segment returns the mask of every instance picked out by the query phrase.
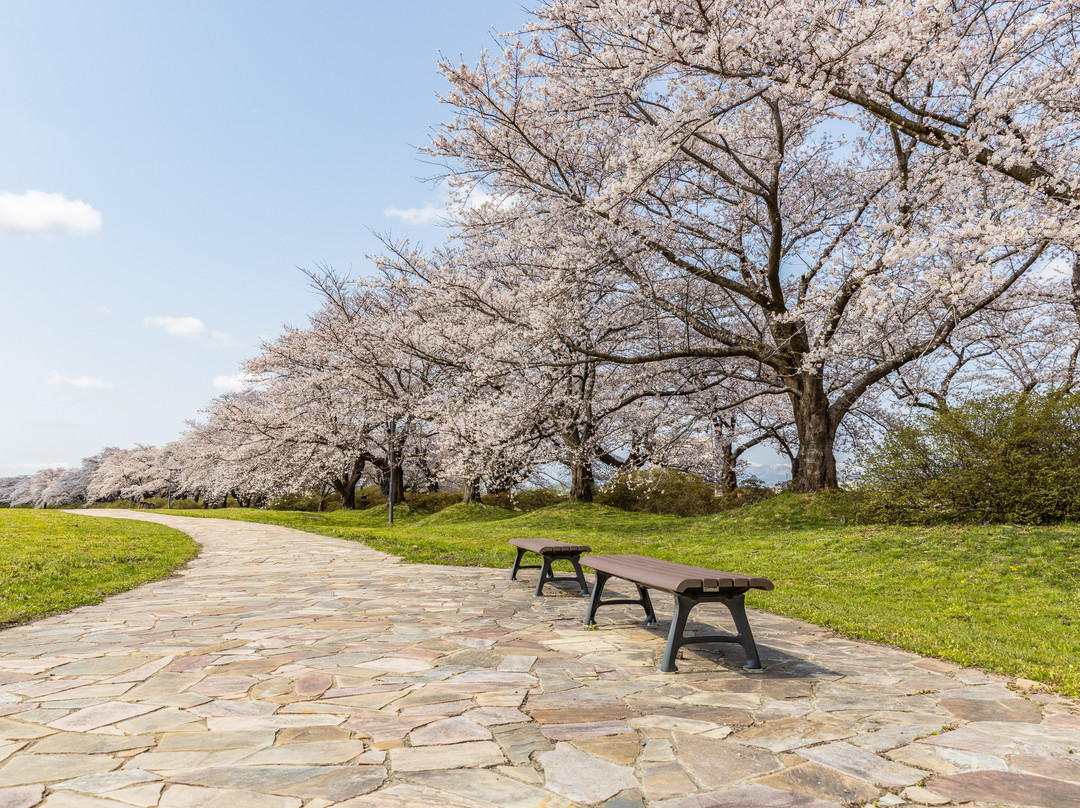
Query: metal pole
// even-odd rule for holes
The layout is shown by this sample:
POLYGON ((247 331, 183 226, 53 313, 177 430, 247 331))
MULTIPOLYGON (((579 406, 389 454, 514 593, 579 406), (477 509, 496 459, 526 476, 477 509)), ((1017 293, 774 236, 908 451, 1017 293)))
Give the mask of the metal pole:
POLYGON ((394 503, 395 493, 394 482, 395 478, 394 447, 395 419, 390 419, 388 429, 389 437, 389 505, 388 509, 389 521, 389 525, 393 526, 394 514, 394 503))

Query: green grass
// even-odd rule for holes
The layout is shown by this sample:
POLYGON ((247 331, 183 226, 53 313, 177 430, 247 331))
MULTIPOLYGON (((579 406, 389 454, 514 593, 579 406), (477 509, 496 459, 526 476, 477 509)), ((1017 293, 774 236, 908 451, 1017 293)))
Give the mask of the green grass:
POLYGON ((705 517, 688 518, 627 512, 599 505, 564 503, 523 514, 484 506, 456 506, 432 515, 398 507, 395 527, 387 528, 385 508, 319 513, 245 510, 189 511, 183 515, 222 517, 289 526, 324 535, 357 540, 415 562, 508 567, 513 556, 505 543, 509 538, 537 536, 589 543, 597 553, 637 553, 709 567, 768 576, 776 583, 775 591, 748 595, 751 606, 824 625, 850 637, 890 644, 923 654, 1044 682, 1072 696, 1080 696, 1080 526, 1073 524, 1050 527, 964 526, 909 527, 853 524, 843 495, 782 496, 750 506, 705 517))
POLYGON ((0 509, 0 625, 9 625, 80 606, 99 602, 107 596, 165 576, 198 554, 198 545, 180 531, 147 522, 72 515, 57 512, 19 509, 0 509))

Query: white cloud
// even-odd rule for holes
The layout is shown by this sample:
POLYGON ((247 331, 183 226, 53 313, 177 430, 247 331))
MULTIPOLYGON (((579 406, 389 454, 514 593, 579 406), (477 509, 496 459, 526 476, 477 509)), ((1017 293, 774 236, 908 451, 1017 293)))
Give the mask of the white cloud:
POLYGON ((229 334, 209 329, 204 322, 197 318, 189 316, 181 317, 159 316, 150 316, 143 319, 143 326, 160 328, 170 335, 197 341, 207 339, 211 339, 226 344, 231 344, 234 340, 229 334))
POLYGON ((51 234, 89 235, 99 232, 102 224, 102 214, 85 202, 78 200, 70 200, 63 194, 31 190, 20 194, 0 190, 0 235, 51 234))
POLYGON ((90 377, 85 375, 73 378, 66 377, 56 370, 52 370, 47 379, 47 383, 53 385, 60 385, 83 389, 94 389, 107 390, 113 388, 113 383, 90 377))
POLYGON ((392 206, 385 209, 384 214, 391 217, 399 218, 408 224, 418 226, 425 226, 435 224, 448 217, 445 205, 437 205, 429 201, 421 208, 411 208, 401 209, 392 206))
POLYGON ((243 373, 239 373, 231 376, 225 375, 221 375, 213 377, 213 384, 216 389, 225 392, 241 392, 251 381, 250 377, 243 373))

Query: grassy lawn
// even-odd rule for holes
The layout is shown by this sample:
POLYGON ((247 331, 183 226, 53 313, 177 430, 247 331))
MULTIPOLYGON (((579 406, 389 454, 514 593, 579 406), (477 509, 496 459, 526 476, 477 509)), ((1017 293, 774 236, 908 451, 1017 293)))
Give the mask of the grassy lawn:
POLYGON ((75 516, 58 512, 17 509, 0 509, 0 627, 85 605, 99 602, 107 596, 165 576, 198 554, 198 545, 180 531, 158 525, 130 520, 75 516))
POLYGON ((400 508, 393 529, 385 526, 385 508, 318 513, 247 510, 187 511, 182 515, 221 517, 283 525, 325 535, 353 539, 416 562, 509 567, 513 555, 505 544, 508 538, 537 536, 589 543, 597 553, 637 553, 709 567, 768 576, 777 584, 775 591, 750 593, 747 601, 754 607, 815 622, 851 637, 887 643, 923 654, 1043 682, 1080 698, 1080 525, 1048 527, 978 526, 906 527, 850 524, 837 497, 786 495, 752 506, 707 517, 684 518, 633 513, 600 506, 566 503, 523 514, 484 506, 455 506, 431 515, 400 508))

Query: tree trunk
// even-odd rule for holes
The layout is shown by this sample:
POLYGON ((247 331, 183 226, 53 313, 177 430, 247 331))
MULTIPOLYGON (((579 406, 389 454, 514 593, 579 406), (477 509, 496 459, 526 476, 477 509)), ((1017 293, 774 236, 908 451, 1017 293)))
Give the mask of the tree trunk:
POLYGON ((838 487, 834 450, 835 428, 831 421, 828 400, 821 377, 802 375, 800 395, 792 395, 793 408, 799 440, 798 452, 792 464, 793 480, 793 490, 798 493, 813 493, 838 487))
POLYGON ((592 502, 594 498, 594 491, 595 483, 592 460, 575 460, 570 463, 571 473, 571 480, 570 499, 579 502, 592 502))
MULTIPOLYGON (((398 465, 394 470, 394 504, 399 504, 405 501, 404 494, 404 478, 403 469, 398 465)), ((380 482, 379 484, 380 490, 384 495, 389 496, 390 484, 389 486, 390 479, 386 469, 381 469, 380 482)))
POLYGON ((480 478, 473 478, 466 483, 462 504, 482 504, 481 496, 480 478))
POLYGON ((722 446, 722 463, 720 479, 720 485, 722 493, 731 493, 737 490, 738 484, 736 463, 737 459, 730 443, 724 443, 722 446))

